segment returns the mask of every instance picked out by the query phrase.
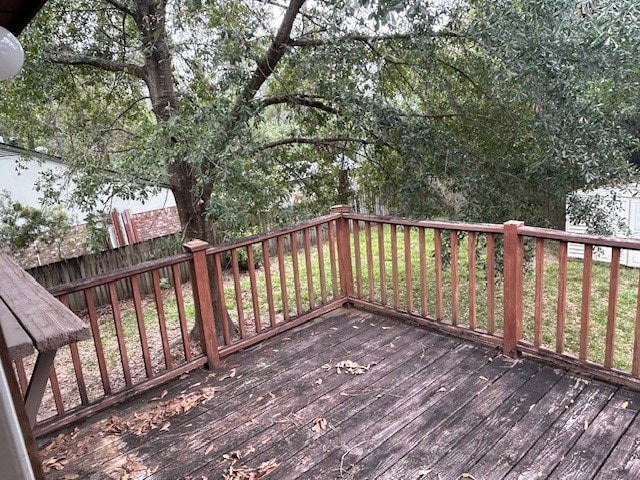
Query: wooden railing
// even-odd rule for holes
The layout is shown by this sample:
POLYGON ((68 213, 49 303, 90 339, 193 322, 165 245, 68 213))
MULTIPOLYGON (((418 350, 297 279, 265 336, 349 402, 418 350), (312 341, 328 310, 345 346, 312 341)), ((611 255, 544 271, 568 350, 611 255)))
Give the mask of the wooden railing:
MULTIPOLYGON (((42 434, 106 408, 133 394, 147 390, 202 365, 218 366, 221 358, 300 324, 344 304, 347 298, 340 291, 336 228, 341 215, 336 213, 278 231, 253 237, 227 245, 212 247, 202 241, 192 241, 185 245, 186 253, 144 263, 52 289, 51 293, 67 305, 72 297, 91 327, 92 338, 59 352, 51 372, 47 394, 49 409, 41 409, 36 432, 42 434), (152 294, 145 297, 141 294, 140 280, 143 275, 152 278, 152 294), (109 306, 96 307, 96 292, 107 290, 109 306), (185 285, 180 272, 189 269, 191 282, 185 285), (120 299, 119 292, 131 290, 131 299, 120 299)), ((15 363, 17 376, 24 393, 34 358, 26 358, 15 363)))
MULTIPOLYGON (((640 241, 589 236, 529 227, 515 220, 501 225, 422 221, 353 214, 348 207, 337 206, 326 216, 274 232, 215 247, 196 240, 185 245, 186 253, 105 274, 51 290, 65 304, 72 295, 84 305, 84 315, 92 330, 92 339, 75 345, 58 354, 49 382, 50 409, 42 412, 35 432, 45 433, 205 364, 215 368, 224 357, 341 306, 352 305, 407 319, 461 336, 470 337, 500 348, 513 357, 525 352, 637 387, 640 376, 640 287, 637 270, 620 267, 620 255, 640 254, 640 241), (153 294, 143 298, 139 288, 140 275, 152 276, 153 294), (109 291, 109 306, 97 308, 94 301, 95 289, 109 291), (124 283, 132 293, 132 299, 124 301, 117 296, 124 283), (569 260, 568 255, 579 245, 585 260, 569 260), (189 269, 191 282, 184 285, 179 271, 189 269), (611 259, 610 265, 593 261, 603 256, 611 259)), ((16 362, 17 377, 24 390, 33 359, 16 362)))
POLYGON ((421 321, 462 335, 476 337, 495 345, 503 344, 503 306, 501 257, 503 252, 495 245, 502 246, 504 225, 455 223, 451 222, 422 221, 351 214, 345 214, 344 218, 351 224, 346 227, 350 233, 351 267, 353 274, 353 288, 348 294, 350 301, 356 305, 421 321))
POLYGON ((378 217, 346 213, 342 217, 351 223, 346 228, 350 233, 348 266, 353 272, 353 287, 348 293, 349 302, 355 305, 410 319, 462 336, 468 336, 500 347, 505 354, 517 356, 524 352, 609 380, 636 387, 640 387, 640 270, 620 266, 621 256, 629 256, 627 263, 640 264, 640 240, 593 236, 525 226, 522 222, 510 221, 500 225, 423 221, 378 217), (583 258, 569 259, 568 251, 583 258))

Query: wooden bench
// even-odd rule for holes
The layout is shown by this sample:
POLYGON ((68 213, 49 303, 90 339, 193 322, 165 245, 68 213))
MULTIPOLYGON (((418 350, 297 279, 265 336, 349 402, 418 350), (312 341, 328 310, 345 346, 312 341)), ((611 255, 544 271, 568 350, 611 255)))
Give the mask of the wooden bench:
POLYGON ((0 254, 0 324, 7 342, 9 357, 12 361, 32 354, 35 350, 39 351, 25 396, 24 402, 29 422, 34 425, 52 365, 58 348, 90 337, 90 329, 86 324, 33 279, 6 254, 0 254))

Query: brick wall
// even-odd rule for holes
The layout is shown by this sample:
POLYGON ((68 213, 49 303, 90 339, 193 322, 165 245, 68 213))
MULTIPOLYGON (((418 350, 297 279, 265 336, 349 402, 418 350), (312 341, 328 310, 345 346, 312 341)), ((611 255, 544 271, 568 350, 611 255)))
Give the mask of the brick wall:
MULTIPOLYGON (((87 246, 87 229, 83 224, 74 227, 59 244, 47 245, 37 241, 24 251, 12 255, 24 269, 56 262, 65 259, 78 257, 86 254, 90 251, 87 246)), ((180 232, 180 224, 177 209, 172 207, 135 214, 131 216, 135 227, 138 231, 140 242, 180 232)))
POLYGON ((159 237, 180 232, 181 230, 178 213, 176 206, 167 208, 144 212, 132 215, 132 219, 141 241, 159 237))

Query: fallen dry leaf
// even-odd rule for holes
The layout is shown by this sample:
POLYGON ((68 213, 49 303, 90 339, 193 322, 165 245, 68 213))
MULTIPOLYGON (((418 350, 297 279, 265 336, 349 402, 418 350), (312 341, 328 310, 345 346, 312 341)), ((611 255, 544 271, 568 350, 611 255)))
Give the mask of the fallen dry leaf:
POLYGON ((318 385, 321 385, 323 382, 324 381, 320 378, 318 378, 314 383, 318 385))
POLYGON ((131 431, 137 436, 142 436, 147 434, 151 429, 160 428, 160 431, 167 431, 170 425, 167 419, 186 413, 196 406, 203 404, 215 396, 215 388, 211 387, 203 387, 196 391, 183 394, 178 397, 171 400, 159 402, 151 408, 143 411, 134 413, 133 418, 126 420, 113 414, 105 424, 105 432, 111 434, 121 434, 131 431))
POLYGON ((366 372, 373 366, 377 364, 377 362, 372 362, 365 365, 360 365, 350 360, 346 360, 340 362, 335 365, 338 375, 344 370, 345 373, 353 375, 358 375, 362 374, 366 372))
POLYGON ((207 455, 213 450, 214 446, 215 445, 211 444, 205 449, 204 455, 206 456, 207 455))
POLYGON ((327 426, 327 420, 323 417, 319 417, 314 420, 313 425, 311 429, 315 432, 318 433, 321 431, 326 430, 327 426))
POLYGON ((232 463, 223 475, 224 480, 256 480, 260 479, 275 469, 278 465, 274 459, 262 463, 256 468, 252 468, 244 466, 240 467, 235 467, 232 463))
POLYGON ((475 477, 470 474, 465 472, 460 476, 463 478, 468 478, 472 480, 476 480, 475 477))
POLYGON ((620 408, 625 409, 629 406, 629 402, 628 401, 624 401, 620 406, 620 408))

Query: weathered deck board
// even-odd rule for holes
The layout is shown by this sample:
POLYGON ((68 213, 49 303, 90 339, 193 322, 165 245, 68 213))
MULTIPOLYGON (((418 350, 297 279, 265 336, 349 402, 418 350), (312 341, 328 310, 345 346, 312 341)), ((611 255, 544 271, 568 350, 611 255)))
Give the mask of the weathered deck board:
MULTIPOLYGON (((255 468, 269 460, 278 465, 265 479, 448 479, 471 478, 480 479, 596 478, 600 480, 637 478, 640 467, 640 393, 576 377, 563 370, 549 368, 530 359, 513 360, 497 356, 496 351, 393 320, 351 309, 340 310, 228 358, 218 372, 197 371, 95 418, 68 437, 64 446, 68 462, 62 470, 50 474, 51 478, 73 477, 95 479, 120 478, 126 473, 130 479, 219 479, 229 472, 230 461, 222 456, 238 450, 243 455, 233 466, 255 468), (204 387, 217 388, 213 399, 169 420, 166 428, 156 428, 141 437, 128 430, 118 435, 103 433, 109 413, 131 421, 158 405, 204 387), (333 366, 344 359, 363 364, 378 362, 362 375, 338 374, 333 366), (326 427, 313 429, 319 418, 326 419, 326 427)), ((47 453, 51 456, 63 454, 55 448, 47 453)))

